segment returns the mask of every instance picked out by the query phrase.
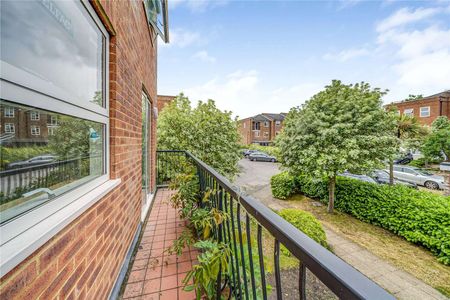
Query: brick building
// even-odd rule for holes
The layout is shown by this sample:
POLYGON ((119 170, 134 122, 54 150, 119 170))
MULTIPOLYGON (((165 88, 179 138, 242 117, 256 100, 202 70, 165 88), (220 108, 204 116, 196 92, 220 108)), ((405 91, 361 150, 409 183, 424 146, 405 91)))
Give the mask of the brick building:
POLYGON ((394 108, 398 109, 400 114, 405 114, 413 116, 423 125, 431 125, 436 118, 440 116, 446 116, 450 119, 450 90, 448 90, 443 92, 415 100, 407 100, 396 102, 386 105, 386 108, 390 109, 394 108))
POLYGON ((277 113, 263 113, 252 117, 240 120, 238 125, 238 129, 241 136, 241 141, 244 145, 253 144, 265 145, 266 146, 272 144, 277 134, 278 135, 282 128, 284 120, 287 114, 283 113, 275 114, 277 113))
POLYGON ((176 96, 161 95, 157 95, 157 103, 158 112, 161 112, 165 106, 166 106, 176 98, 176 96))
MULTIPOLYGON (((167 42, 167 4, 165 0, 153 1, 48 1, 1 1, 2 32, 1 77, 1 147, 9 153, 25 153, 20 149, 35 143, 46 145, 49 132, 59 139, 59 151, 68 159, 79 159, 83 168, 75 179, 52 178, 52 183, 37 179, 28 187, 21 179, 18 183, 22 189, 9 198, 4 198, 5 188, 2 181, 1 224, 0 299, 104 299, 116 297, 144 217, 149 209, 155 189, 155 173, 156 139, 155 114, 157 106, 157 48, 158 34, 167 42)), ((54 166, 44 172, 52 172, 60 167, 54 166)), ((41 171, 36 171, 38 179, 42 179, 41 171)), ((31 149, 38 153, 40 144, 31 149)), ((3 172, 1 177, 10 176, 3 172)))

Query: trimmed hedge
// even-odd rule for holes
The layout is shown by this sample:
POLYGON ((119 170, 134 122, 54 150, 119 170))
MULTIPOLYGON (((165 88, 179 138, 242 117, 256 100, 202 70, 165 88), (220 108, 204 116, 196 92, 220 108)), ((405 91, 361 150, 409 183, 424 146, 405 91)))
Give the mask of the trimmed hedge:
POLYGON ((293 225, 298 229, 323 246, 329 249, 326 239, 326 235, 323 229, 321 224, 311 213, 307 212, 297 209, 283 209, 278 212, 280 216, 293 225))
MULTIPOLYGON (((335 209, 350 214, 363 221, 374 224, 393 232, 411 242, 424 246, 437 256, 439 261, 450 266, 450 197, 441 196, 430 192, 417 190, 401 185, 390 186, 386 185, 378 185, 342 177, 337 177, 335 209)), ((326 180, 314 180, 305 175, 296 177, 296 184, 291 193, 296 190, 309 197, 317 199, 327 203, 328 199, 328 186, 326 180)), ((282 186, 282 183, 277 183, 282 186)))
POLYGON ((296 185, 295 178, 286 171, 285 171, 271 177, 271 189, 273 197, 284 200, 296 192, 296 188, 295 187, 296 185))

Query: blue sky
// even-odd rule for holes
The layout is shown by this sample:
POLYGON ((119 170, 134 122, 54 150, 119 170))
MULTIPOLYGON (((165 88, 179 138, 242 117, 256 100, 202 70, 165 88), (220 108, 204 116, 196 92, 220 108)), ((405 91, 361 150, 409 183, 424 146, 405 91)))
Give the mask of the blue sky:
POLYGON ((291 107, 300 105, 334 79, 339 79, 346 83, 369 82, 372 86, 391 90, 383 99, 386 103, 403 99, 410 94, 430 95, 450 88, 450 1, 342 1, 289 1, 169 0, 170 43, 165 45, 159 40, 158 67, 158 94, 175 95, 182 91, 194 102, 211 98, 215 100, 219 108, 229 110, 240 117, 247 117, 262 112, 287 112, 291 107))

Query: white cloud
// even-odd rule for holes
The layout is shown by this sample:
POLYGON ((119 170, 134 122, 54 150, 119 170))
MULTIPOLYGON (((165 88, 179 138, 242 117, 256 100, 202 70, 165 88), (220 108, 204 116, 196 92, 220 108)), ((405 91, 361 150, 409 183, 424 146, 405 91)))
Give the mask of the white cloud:
POLYGON ((193 57, 194 58, 204 62, 212 63, 216 62, 216 58, 212 56, 209 55, 207 51, 203 50, 194 54, 193 57))
POLYGON ((323 56, 324 59, 329 60, 337 61, 341 62, 345 62, 351 59, 359 57, 366 56, 370 54, 370 51, 365 48, 352 48, 354 49, 349 49, 343 50, 337 53, 328 53, 323 56))
POLYGON ((177 28, 169 31, 170 43, 166 44, 164 43, 160 43, 159 46, 161 48, 166 48, 175 47, 184 48, 193 45, 200 45, 205 43, 205 42, 201 37, 200 33, 196 32, 194 32, 179 28, 177 28))
POLYGON ((382 32, 393 29, 397 27, 419 21, 430 17, 440 12, 442 10, 439 8, 418 8, 414 10, 405 7, 397 11, 392 15, 378 23, 375 29, 379 32, 382 32))
POLYGON ((169 9, 176 9, 176 8, 184 6, 188 8, 191 12, 198 13, 204 12, 210 9, 228 4, 229 0, 170 0, 169 3, 169 9))

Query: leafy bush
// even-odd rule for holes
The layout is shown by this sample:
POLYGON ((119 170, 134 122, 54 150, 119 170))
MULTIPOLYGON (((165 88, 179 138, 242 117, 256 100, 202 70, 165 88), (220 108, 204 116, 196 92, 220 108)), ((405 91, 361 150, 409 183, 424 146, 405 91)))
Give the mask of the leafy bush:
POLYGON ((450 266, 450 197, 445 197, 428 192, 415 190, 401 185, 390 186, 384 185, 377 185, 346 178, 338 178, 336 193, 336 209, 348 213, 363 221, 380 226, 395 233, 409 241, 423 246, 429 249, 438 257, 438 261, 450 266))
POLYGON ((328 183, 326 178, 322 179, 318 178, 313 178, 310 176, 302 174, 296 177, 296 188, 303 194, 307 196, 315 199, 319 199, 325 202, 329 201, 328 200, 328 183))
MULTIPOLYGON (((425 167, 427 160, 426 158, 419 158, 410 162, 408 165, 416 167, 421 167, 419 168, 425 167)), ((436 159, 428 159, 428 164, 438 164, 443 160, 436 159)))
POLYGON ((295 187, 296 185, 294 176, 291 175, 286 171, 275 175, 271 177, 271 186, 272 194, 275 198, 282 199, 286 199, 297 191, 295 187))
POLYGON ((8 147, 0 146, 1 160, 0 166, 3 170, 8 164, 12 162, 26 160, 36 156, 47 154, 51 153, 50 148, 46 146, 40 146, 18 147, 8 147))
POLYGON ((321 224, 311 213, 307 212, 297 209, 282 209, 277 213, 287 221, 293 225, 298 229, 323 246, 329 249, 329 247, 326 241, 326 235, 323 229, 321 224))

